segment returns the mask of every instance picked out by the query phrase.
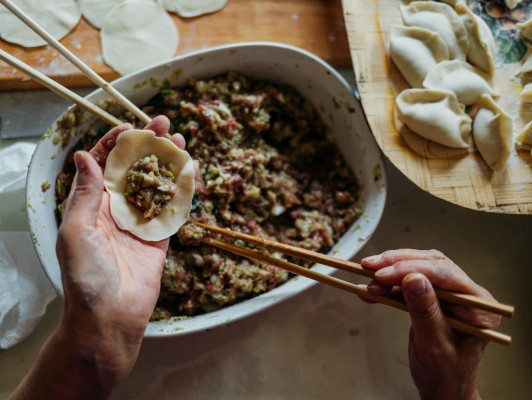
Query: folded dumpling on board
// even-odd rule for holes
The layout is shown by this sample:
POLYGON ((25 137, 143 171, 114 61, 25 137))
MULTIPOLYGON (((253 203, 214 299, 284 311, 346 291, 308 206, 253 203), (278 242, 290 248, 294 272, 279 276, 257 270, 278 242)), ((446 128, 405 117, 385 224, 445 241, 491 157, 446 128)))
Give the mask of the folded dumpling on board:
POLYGON ((431 159, 447 159, 464 156, 468 154, 470 150, 469 148, 452 148, 425 138, 413 132, 400 120, 397 109, 396 107, 394 114, 394 123, 398 133, 411 150, 421 156, 431 159))
POLYGON ((462 20, 468 33, 469 41, 469 49, 466 58, 469 63, 479 68, 490 76, 493 76, 496 56, 496 47, 493 35, 486 23, 478 16, 473 13, 466 4, 456 4, 455 10, 462 20))
POLYGON ((517 7, 522 1, 523 0, 504 0, 504 1, 506 5, 509 9, 513 9, 517 7))
POLYGON ((420 89, 408 89, 401 92, 396 99, 396 105, 399 117, 406 126, 415 133, 427 139, 452 148, 467 148, 468 144, 466 140, 471 130, 471 119, 464 111, 465 107, 459 103, 456 97, 452 92, 444 90, 420 89))
POLYGON ((490 78, 480 70, 465 62, 457 60, 442 61, 429 71, 423 83, 424 88, 435 89, 448 90, 454 93, 461 104, 470 105, 477 103, 483 94, 488 94, 494 96, 498 95, 488 82, 490 78))
POLYGON ((524 147, 528 148, 532 147, 532 120, 527 123, 523 129, 516 138, 516 142, 522 147, 524 147))
POLYGON ((532 83, 527 83, 523 88, 520 93, 520 98, 523 103, 532 103, 532 83))
POLYGON ((532 41, 532 18, 531 18, 526 21, 525 22, 516 24, 516 25, 519 29, 522 36, 526 39, 530 41, 532 41))
POLYGON ((491 169, 498 171, 504 168, 511 151, 513 136, 513 122, 511 117, 503 110, 498 105, 490 95, 482 95, 478 104, 479 108, 474 118, 472 130, 474 142, 482 157, 491 169))
POLYGON ((390 47, 389 49, 390 57, 410 86, 420 88, 427 73, 431 69, 438 63, 442 61, 449 60, 449 54, 446 46, 438 33, 423 28, 415 27, 406 27, 398 25, 391 25, 390 47))
POLYGON ((530 50, 523 60, 522 64, 518 70, 516 71, 517 75, 521 77, 522 80, 526 82, 531 81, 532 81, 532 53, 530 50))
POLYGON ((457 59, 465 61, 469 48, 469 41, 467 32, 461 19, 451 6, 446 4, 433 1, 415 1, 406 6, 401 6, 400 8, 404 24, 408 26, 416 26, 438 32, 447 46, 450 59, 457 59))

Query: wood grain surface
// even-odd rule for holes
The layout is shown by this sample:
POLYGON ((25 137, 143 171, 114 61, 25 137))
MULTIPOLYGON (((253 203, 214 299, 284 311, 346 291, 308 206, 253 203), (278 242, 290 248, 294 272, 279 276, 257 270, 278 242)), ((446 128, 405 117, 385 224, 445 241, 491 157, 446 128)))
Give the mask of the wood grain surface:
MULTIPOLYGON (((396 128, 394 121, 395 97, 408 86, 387 54, 390 24, 402 24, 398 0, 343 0, 344 13, 349 44, 358 87, 369 124, 382 151, 401 172, 422 189, 441 199, 471 209, 497 213, 532 214, 532 157, 529 151, 513 149, 505 169, 497 172, 492 172, 475 149, 461 156, 445 155, 435 158, 428 158, 417 154, 408 147, 396 128)), ((498 63, 495 79, 497 88, 502 94, 497 100, 502 107, 511 114, 514 121, 514 135, 518 132, 532 116, 532 110, 521 105, 518 99, 520 84, 512 78, 519 64, 502 65, 498 63)))
MULTIPOLYGON (((277 41, 300 47, 317 55, 337 68, 351 68, 351 62, 343 16, 341 0, 229 0, 225 8, 219 12, 194 18, 184 19, 171 14, 179 30, 180 38, 177 55, 213 46, 244 41, 277 41)), ((0 41, 0 47, 14 56, 67 87, 95 86, 73 66, 53 49, 48 46, 30 49, 0 41)), ((101 56, 99 32, 83 19, 61 42, 65 46, 105 79, 109 81, 119 77, 117 73, 104 64, 101 56)), ((32 89, 40 86, 0 60, 0 90, 9 90, 32 89)))

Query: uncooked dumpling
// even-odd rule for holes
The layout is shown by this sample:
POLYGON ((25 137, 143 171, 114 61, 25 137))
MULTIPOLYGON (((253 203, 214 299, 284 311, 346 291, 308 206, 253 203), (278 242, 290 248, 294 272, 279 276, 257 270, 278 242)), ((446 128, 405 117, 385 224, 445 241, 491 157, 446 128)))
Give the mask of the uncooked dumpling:
POLYGON ((504 0, 504 1, 506 5, 509 9, 513 9, 517 7, 522 1, 523 0, 504 0))
POLYGON ((157 241, 167 238, 177 232, 182 225, 188 220, 195 188, 193 163, 191 158, 187 152, 178 148, 168 138, 156 137, 152 131, 144 130, 129 130, 119 135, 115 146, 108 156, 104 172, 104 184, 110 196, 110 209, 114 220, 118 227, 131 233, 144 240, 151 241, 157 241), (143 157, 151 155, 157 156, 161 165, 171 165, 174 173, 175 194, 156 217, 149 219, 145 218, 140 210, 126 200, 125 194, 127 183, 126 173, 136 161, 143 157))
POLYGON ((530 50, 529 52, 526 57, 525 57, 521 66, 518 70, 517 73, 524 81, 527 81, 532 80, 532 53, 530 50))
POLYGON ((491 96, 485 94, 481 96, 479 103, 479 109, 473 121, 473 136, 475 144, 481 155, 491 169, 499 171, 503 169, 510 154, 513 136, 513 123, 511 117, 498 106, 491 96))
POLYGON ((525 85, 520 94, 521 101, 525 103, 532 103, 532 83, 529 83, 525 85))
MULTIPOLYGON (((75 0, 19 0, 12 2, 24 12, 53 37, 58 40, 67 35, 70 30, 76 26, 81 17, 81 12, 75 0)), ((45 40, 43 39, 10 11, 2 5, 0 5, 0 37, 6 41, 26 47, 35 47, 47 44, 45 40)))
POLYGON ((481 71, 475 68, 468 63, 456 60, 442 62, 436 65, 427 75, 423 83, 423 86, 430 89, 437 89, 448 90, 454 93, 461 104, 470 105, 476 103, 482 94, 498 95, 488 82, 488 77, 481 71))
POLYGON ((391 25, 390 50, 390 56, 401 73, 412 87, 421 87, 424 79, 429 70, 433 68, 437 63, 449 59, 448 49, 438 33, 422 28, 391 25))
POLYGON ((469 49, 466 57, 468 62, 477 67, 490 76, 494 74, 494 66, 496 54, 496 45, 491 31, 485 22, 471 11, 466 4, 456 4, 455 10, 461 18, 468 33, 469 41, 469 49))
POLYGON ((124 0, 107 14, 101 31, 102 53, 105 62, 116 71, 123 75, 131 73, 159 62, 172 58, 177 50, 178 40, 178 31, 172 19, 159 3, 152 0, 124 0))
POLYGON ((425 28, 439 33, 441 37, 446 44, 449 52, 450 59, 457 59, 465 61, 469 48, 469 42, 467 32, 461 19, 456 13, 453 8, 446 4, 432 1, 415 1, 406 6, 400 7, 404 23, 408 26, 415 26, 425 28))
POLYGON ((80 0, 80 5, 82 13, 85 18, 92 25, 99 30, 103 25, 103 23, 107 14, 113 8, 125 0, 80 0))
POLYGON ((464 111, 464 106, 458 102, 457 98, 452 92, 443 90, 421 89, 407 89, 400 93, 396 100, 397 109, 401 120, 407 127, 415 133, 425 138, 449 147, 458 148, 467 148, 468 146, 466 139, 471 130, 471 119, 464 111))
POLYGON ((525 144, 529 146, 532 146, 532 120, 526 124, 526 125, 520 133, 516 138, 517 143, 525 144))
POLYGON ((531 41, 532 41, 532 19, 530 19, 526 21, 525 22, 516 24, 517 26, 520 30, 522 36, 527 39, 531 41))
POLYGON ((228 0, 162 0, 163 6, 169 11, 174 12, 180 16, 186 18, 195 17, 200 15, 217 11, 223 8, 226 4, 228 0))

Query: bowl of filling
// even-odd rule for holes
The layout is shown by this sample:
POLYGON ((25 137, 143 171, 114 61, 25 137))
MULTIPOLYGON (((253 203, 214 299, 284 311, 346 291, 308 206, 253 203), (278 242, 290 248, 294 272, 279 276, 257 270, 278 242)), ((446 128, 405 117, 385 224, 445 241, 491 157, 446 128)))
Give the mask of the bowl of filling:
MULTIPOLYGON (((187 54, 116 80, 112 85, 152 117, 163 114, 171 120, 170 133, 180 132, 185 137, 189 156, 199 162, 200 176, 193 195, 188 222, 171 238, 163 273, 159 298, 146 332, 149 337, 188 334, 226 325, 279 303, 311 287, 316 282, 289 273, 271 265, 265 265, 224 252, 197 240, 201 233, 193 222, 202 222, 332 255, 344 259, 352 259, 371 236, 380 221, 386 199, 386 181, 381 155, 366 122, 363 111, 351 88, 338 72, 313 54, 288 45, 265 42, 250 42, 222 46, 187 54)), ((57 230, 75 172, 73 153, 80 149, 89 149, 111 127, 73 105, 47 131, 37 146, 29 168, 26 194, 28 219, 38 256, 50 280, 59 293, 63 294, 60 270, 55 252, 57 230)), ((143 124, 100 89, 88 95, 87 99, 141 130, 143 124)), ((304 266, 326 274, 335 272, 333 268, 301 262, 304 266)))

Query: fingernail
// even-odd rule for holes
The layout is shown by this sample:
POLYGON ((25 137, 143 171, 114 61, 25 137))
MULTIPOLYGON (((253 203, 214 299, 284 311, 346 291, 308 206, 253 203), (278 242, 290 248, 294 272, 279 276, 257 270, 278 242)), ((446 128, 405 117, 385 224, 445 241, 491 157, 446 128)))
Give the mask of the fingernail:
POLYGON ((373 255, 371 256, 370 256, 363 258, 362 263, 369 262, 369 263, 377 261, 381 256, 379 255, 373 255))
POLYGON ((427 287, 426 280, 421 274, 411 274, 407 279, 407 281, 403 283, 404 288, 406 288, 406 295, 412 298, 417 297, 424 295, 427 291, 427 287))
POLYGON ((74 154, 74 159, 77 171, 84 172, 86 165, 85 161, 82 154, 79 151, 74 154))
POLYGON ((386 268, 379 269, 379 270, 375 272, 375 276, 380 277, 385 277, 390 275, 394 273, 394 268, 392 267, 384 267, 386 268))

